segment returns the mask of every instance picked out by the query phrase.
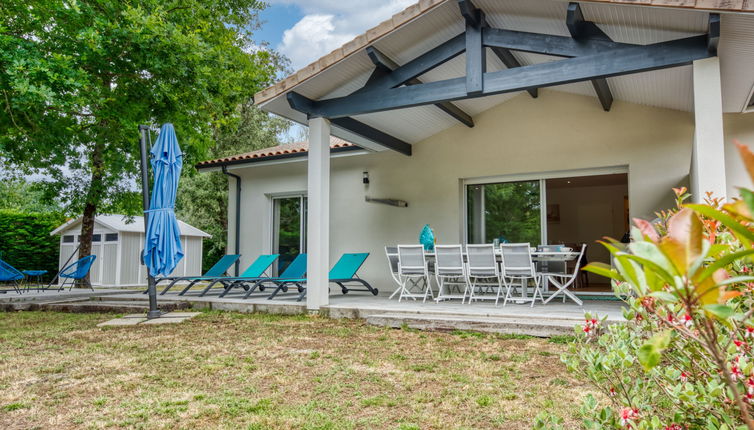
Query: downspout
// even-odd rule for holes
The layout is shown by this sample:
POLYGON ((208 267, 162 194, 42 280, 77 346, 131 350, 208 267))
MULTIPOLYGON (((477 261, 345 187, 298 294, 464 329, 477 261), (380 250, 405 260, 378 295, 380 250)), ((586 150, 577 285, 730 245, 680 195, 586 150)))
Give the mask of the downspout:
MULTIPOLYGON (((241 193, 241 177, 227 171, 227 166, 223 165, 222 170, 223 174, 236 179, 236 197, 235 230, 235 254, 240 254, 240 237, 241 193)), ((236 260, 235 265, 235 275, 240 276, 239 260, 236 260)))

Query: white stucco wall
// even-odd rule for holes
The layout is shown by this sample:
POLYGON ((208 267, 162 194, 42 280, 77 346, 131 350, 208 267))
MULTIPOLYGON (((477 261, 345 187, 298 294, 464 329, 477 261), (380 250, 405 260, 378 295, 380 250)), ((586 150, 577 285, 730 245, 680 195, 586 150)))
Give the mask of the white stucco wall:
MULTIPOLYGON (((628 166, 631 216, 653 218, 655 211, 672 205, 672 187, 687 185, 694 129, 693 113, 654 108, 616 101, 610 112, 604 112, 595 98, 543 90, 537 100, 523 94, 475 117, 476 126, 470 129, 460 124, 413 146, 413 156, 407 157, 390 151, 332 159, 330 247, 330 265, 341 253, 367 251, 372 254, 359 274, 382 290, 392 290, 383 248, 387 244, 416 243, 421 226, 428 222, 435 230, 439 243, 459 243, 462 239, 462 179, 615 166, 628 166), (365 197, 402 199, 409 203, 408 209, 364 202, 365 197), (362 171, 368 171, 371 183, 367 189, 362 183, 362 171)), ((271 195, 306 191, 306 163, 301 161, 281 164, 239 168, 232 171, 243 177, 242 220, 242 269, 261 253, 271 251, 271 195)), ((230 213, 234 213, 234 194, 230 194, 230 213)), ((229 228, 229 243, 233 242, 234 228, 229 228)))

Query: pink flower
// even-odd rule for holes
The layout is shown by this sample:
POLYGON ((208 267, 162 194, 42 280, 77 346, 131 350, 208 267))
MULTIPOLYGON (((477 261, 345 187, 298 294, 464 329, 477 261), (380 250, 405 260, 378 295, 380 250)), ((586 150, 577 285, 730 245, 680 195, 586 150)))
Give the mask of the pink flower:
POLYGON ((613 387, 611 387, 609 393, 609 394, 611 397, 615 397, 617 393, 616 392, 615 388, 613 387))
POLYGON ((737 365, 733 365, 730 370, 731 374, 733 380, 737 380, 743 378, 744 376, 743 372, 741 370, 737 365))
POLYGON ((679 425, 681 424, 676 424, 674 423, 664 427, 664 430, 684 430, 687 428, 684 426, 679 425))
POLYGON ((632 422, 639 418, 639 411, 635 408, 623 407, 619 413, 621 425, 628 428, 632 428, 632 422))
POLYGON ((754 337, 754 327, 748 326, 745 329, 745 336, 746 338, 750 338, 754 337))
POLYGON ((600 323, 597 319, 593 318, 587 318, 582 328, 583 332, 589 337, 593 337, 597 335, 599 329, 600 323))
POLYGON ((688 378, 688 374, 686 372, 682 372, 679 379, 680 379, 681 382, 687 382, 688 378))
POLYGON ((693 326, 693 319, 691 315, 689 314, 685 314, 682 319, 685 326, 689 327, 689 328, 693 326))

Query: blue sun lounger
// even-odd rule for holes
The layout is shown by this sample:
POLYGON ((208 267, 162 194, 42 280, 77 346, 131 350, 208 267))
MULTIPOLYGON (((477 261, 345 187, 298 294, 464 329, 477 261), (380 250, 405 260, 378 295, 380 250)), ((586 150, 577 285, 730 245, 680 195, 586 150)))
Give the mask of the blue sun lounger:
POLYGON ((163 281, 172 281, 160 294, 163 295, 174 286, 177 282, 184 281, 189 281, 191 286, 196 282, 208 279, 213 279, 224 276, 228 270, 241 256, 237 254, 231 254, 229 255, 225 255, 214 264, 204 275, 200 276, 168 277, 159 278, 155 280, 155 285, 156 285, 163 281))
POLYGON ((223 297, 234 287, 242 287, 248 290, 243 281, 252 281, 265 278, 264 274, 279 256, 279 254, 271 254, 269 255, 260 255, 243 273, 238 276, 232 276, 218 277, 211 280, 204 280, 209 282, 203 291, 199 294, 201 298, 217 284, 219 283, 225 288, 219 297, 223 297))
MULTIPOLYGON (((358 271, 369 255, 369 253, 347 253, 342 255, 329 272, 328 277, 330 283, 334 283, 340 286, 343 294, 347 294, 350 291, 367 291, 376 296, 378 293, 378 289, 374 288, 366 281, 357 276, 358 271), (347 284, 357 283, 362 289, 354 289, 347 284)), ((306 295, 306 278, 302 278, 296 279, 291 279, 278 283, 278 286, 268 299, 272 299, 281 291, 286 292, 286 285, 293 284, 297 286, 300 294, 297 300, 300 301, 304 299, 306 295)))
MULTIPOLYGON (((245 287, 249 287, 246 293, 242 298, 246 300, 255 290, 264 291, 266 287, 265 284, 270 283, 279 287, 283 284, 283 290, 288 291, 288 281, 302 278, 306 275, 307 265, 307 254, 303 253, 296 256, 293 260, 278 277, 262 278, 255 280, 244 280, 239 282, 245 287), (251 282, 251 286, 247 285, 251 282)), ((303 291, 303 287, 299 285, 299 292, 303 291)))

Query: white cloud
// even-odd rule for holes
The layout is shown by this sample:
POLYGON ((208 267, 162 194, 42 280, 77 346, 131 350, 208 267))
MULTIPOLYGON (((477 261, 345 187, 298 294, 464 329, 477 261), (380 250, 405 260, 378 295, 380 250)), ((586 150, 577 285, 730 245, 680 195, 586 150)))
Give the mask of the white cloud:
POLYGON ((285 31, 281 44, 277 47, 278 51, 285 55, 291 60, 293 68, 298 69, 308 64, 326 54, 401 10, 413 4, 417 0, 272 0, 273 4, 295 5, 301 9, 305 16, 291 28, 285 31))

